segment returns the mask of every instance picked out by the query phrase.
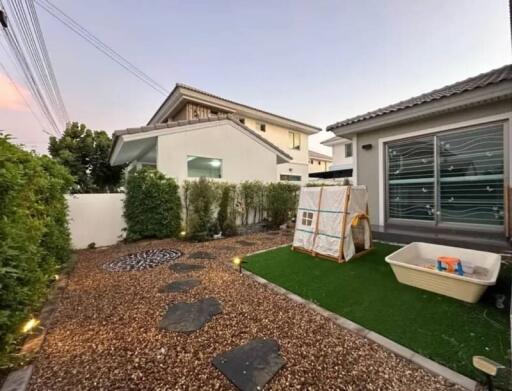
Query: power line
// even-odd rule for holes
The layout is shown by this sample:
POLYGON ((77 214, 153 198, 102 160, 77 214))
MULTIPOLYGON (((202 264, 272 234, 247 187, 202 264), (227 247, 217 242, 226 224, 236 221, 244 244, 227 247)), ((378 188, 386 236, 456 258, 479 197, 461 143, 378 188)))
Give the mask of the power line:
POLYGON ((69 16, 48 0, 35 0, 35 2, 49 14, 58 20, 68 28, 104 54, 140 80, 158 92, 166 96, 169 91, 128 60, 102 41, 88 30, 82 26, 75 20, 69 16))
POLYGON ((48 76, 44 68, 44 66, 33 35, 29 25, 23 5, 19 1, 13 0, 8 0, 10 6, 13 11, 11 15, 16 24, 17 27, 24 44, 24 47, 32 63, 34 69, 37 74, 38 78, 41 82, 41 87, 54 109, 58 112, 58 107, 56 99, 52 92, 48 76))
POLYGON ((7 29, 5 30, 7 41, 10 47, 26 81, 29 89, 32 95, 38 104, 42 112, 56 133, 59 133, 59 128, 44 98, 33 73, 30 68, 28 62, 23 53, 20 45, 15 35, 7 29))
POLYGON ((11 76, 7 69, 1 61, 0 64, 0 68, 2 68, 5 74, 8 78, 18 94, 22 99, 23 100, 26 107, 27 107, 41 127, 41 130, 46 134, 50 136, 54 136, 53 135, 46 131, 39 117, 37 116, 32 107, 27 100, 23 94, 19 89, 13 78, 11 76))
POLYGON ((62 121, 67 121, 67 114, 54 73, 37 17, 34 11, 33 0, 7 0, 10 8, 9 21, 5 16, 6 9, 1 0, 0 5, 3 9, 3 21, 2 25, 6 40, 14 57, 16 63, 21 70, 28 88, 43 114, 56 134, 60 134, 59 125, 55 113, 62 121))
POLYGON ((49 100, 56 114, 65 122, 69 121, 66 111, 55 76, 42 33, 32 0, 8 0, 12 10, 14 11, 13 16, 15 20, 15 24, 24 41, 26 51, 30 58, 33 66, 41 82, 41 86, 46 96, 49 100))
POLYGON ((33 0, 29 0, 28 4, 29 6, 29 13, 31 17, 32 24, 35 28, 36 33, 36 37, 39 43, 39 47, 42 49, 42 53, 45 60, 45 63, 48 68, 48 72, 51 80, 54 91, 60 106, 63 111, 64 119, 69 123, 69 116, 65 106, 55 74, 46 45, 33 0))

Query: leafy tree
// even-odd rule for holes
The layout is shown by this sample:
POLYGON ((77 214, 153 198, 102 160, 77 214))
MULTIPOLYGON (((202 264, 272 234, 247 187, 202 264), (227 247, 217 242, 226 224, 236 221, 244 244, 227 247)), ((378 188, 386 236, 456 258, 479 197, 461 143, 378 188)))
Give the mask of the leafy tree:
POLYGON ((112 140, 106 132, 102 131, 94 131, 87 128, 85 124, 81 124, 74 122, 68 125, 62 136, 58 139, 50 136, 49 151, 51 156, 61 164, 66 167, 75 179, 75 185, 71 192, 78 193, 114 192, 118 190, 121 182, 124 166, 110 166, 109 161, 109 156, 112 140))

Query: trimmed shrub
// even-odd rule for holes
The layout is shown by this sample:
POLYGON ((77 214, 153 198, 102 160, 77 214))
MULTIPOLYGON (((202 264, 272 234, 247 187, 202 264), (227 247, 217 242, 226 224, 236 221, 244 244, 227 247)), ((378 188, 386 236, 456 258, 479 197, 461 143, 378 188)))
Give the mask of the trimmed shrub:
POLYGON ((218 210, 217 217, 218 224, 223 236, 231 236, 236 235, 237 231, 236 224, 236 216, 234 208, 234 199, 236 191, 236 185, 222 184, 221 188, 221 192, 218 210))
POLYGON ((129 174, 126 183, 126 196, 124 202, 124 216, 127 226, 127 231, 126 240, 131 241, 147 238, 159 238, 176 237, 181 229, 181 201, 179 195, 178 186, 174 180, 151 168, 146 167, 138 170, 132 170, 129 174))
POLYGON ((249 225, 249 220, 250 212, 255 209, 256 203, 256 182, 249 181, 245 181, 240 184, 240 194, 242 209, 242 225, 249 225))
POLYGON ((189 191, 190 213, 189 220, 188 235, 191 239, 201 241, 209 239, 219 230, 216 222, 213 217, 213 209, 216 199, 216 192, 212 183, 212 182, 203 177, 202 176, 199 180, 191 182, 189 191))
POLYGON ((297 185, 284 183, 272 183, 268 185, 267 192, 267 217, 269 221, 269 226, 272 228, 276 228, 289 221, 295 212, 298 202, 298 194, 301 187, 297 185))
POLYGON ((61 265, 69 259, 70 249, 70 237, 66 218, 67 204, 64 195, 73 184, 73 179, 64 167, 47 157, 41 157, 26 151, 10 143, 8 136, 0 136, 0 222, 0 307, 0 367, 12 365, 12 353, 20 336, 20 325, 31 313, 37 309, 46 296, 49 284, 61 265))

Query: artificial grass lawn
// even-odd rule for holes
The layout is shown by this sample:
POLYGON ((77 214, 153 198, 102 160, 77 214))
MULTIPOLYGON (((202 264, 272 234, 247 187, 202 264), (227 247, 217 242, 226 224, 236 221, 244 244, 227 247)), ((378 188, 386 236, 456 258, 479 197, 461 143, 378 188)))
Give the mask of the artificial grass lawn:
POLYGON ((368 253, 349 262, 340 264, 335 262, 292 251, 289 246, 246 257, 244 265, 246 269, 325 308, 357 323, 473 379, 482 380, 481 375, 471 366, 472 355, 483 355, 509 366, 508 356, 510 348, 509 310, 511 266, 502 266, 499 280, 496 286, 489 288, 479 303, 470 304, 398 283, 390 267, 385 261, 385 257, 400 247, 375 242, 375 248, 368 253), (495 293, 500 293, 506 296, 505 308, 500 310, 495 307, 495 293))

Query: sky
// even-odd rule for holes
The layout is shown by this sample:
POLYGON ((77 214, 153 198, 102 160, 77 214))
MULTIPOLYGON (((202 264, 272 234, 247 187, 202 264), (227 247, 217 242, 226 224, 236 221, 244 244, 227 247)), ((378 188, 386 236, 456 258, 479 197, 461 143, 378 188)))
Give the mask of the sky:
MULTIPOLYGON (((323 128, 330 124, 490 70, 512 62, 508 0, 331 0, 230 1, 134 0, 50 0, 56 5, 170 91, 177 82, 185 83, 226 98, 323 128)), ((40 8, 36 6, 57 79, 71 120, 86 123, 91 129, 103 129, 110 133, 117 129, 145 125, 165 98, 130 74, 40 8)), ((48 137, 23 102, 32 100, 16 68, 0 45, 0 60, 16 83, 15 88, 0 66, 0 128, 13 136, 15 140, 39 151, 45 151, 48 137)), ((310 137, 310 149, 329 154, 331 150, 319 143, 333 134, 323 131, 310 137)), ((3 35, 0 42, 7 45, 3 35)))

